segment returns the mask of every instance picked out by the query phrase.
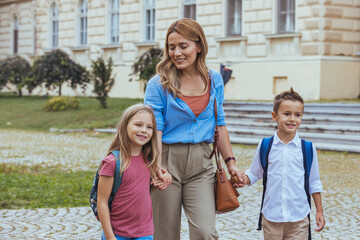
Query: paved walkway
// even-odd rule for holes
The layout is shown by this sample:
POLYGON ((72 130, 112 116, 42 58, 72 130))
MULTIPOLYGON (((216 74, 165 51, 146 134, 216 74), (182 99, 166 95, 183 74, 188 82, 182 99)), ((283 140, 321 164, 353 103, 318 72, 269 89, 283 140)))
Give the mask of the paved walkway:
MULTIPOLYGON (((95 169, 101 156, 108 144, 110 137, 100 138, 92 135, 82 134, 67 134, 63 135, 47 133, 35 133, 23 131, 8 131, 0 130, 0 162, 18 162, 24 164, 41 163, 49 166, 54 165, 66 167, 69 163, 79 170, 86 169, 95 169), (75 156, 83 156, 76 160, 75 156)), ((360 215, 359 202, 360 196, 358 187, 360 184, 358 176, 360 165, 360 155, 350 155, 344 162, 342 154, 336 153, 332 154, 321 154, 320 159, 320 166, 322 179, 324 187, 323 202, 326 220, 326 228, 320 233, 313 232, 313 240, 332 239, 356 240, 360 239, 360 215)), ((40 209, 0 210, 0 240, 18 239, 100 239, 101 227, 93 215, 89 207, 78 207, 80 208, 40 209)), ((217 229, 222 240, 239 239, 253 240, 262 239, 262 233, 256 230, 257 220, 261 195, 261 183, 240 190, 241 207, 230 213, 217 215, 217 229)), ((238 159, 245 159, 239 163, 242 169, 249 165, 254 152, 254 148, 245 148, 235 147, 234 151, 238 159)), ((184 215, 182 219, 181 240, 188 240, 188 227, 184 215)), ((314 229, 315 225, 313 208, 311 225, 314 229)))

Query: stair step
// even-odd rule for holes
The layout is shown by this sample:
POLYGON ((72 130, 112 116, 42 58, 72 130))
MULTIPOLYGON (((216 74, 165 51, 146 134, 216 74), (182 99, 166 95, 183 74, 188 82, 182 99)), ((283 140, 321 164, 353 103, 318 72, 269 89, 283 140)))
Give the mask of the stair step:
MULTIPOLYGON (((324 132, 333 133, 340 133, 359 134, 360 136, 360 123, 359 126, 341 125, 316 124, 312 124, 302 123, 299 129, 299 131, 313 132, 317 132, 326 133, 324 132)), ((226 121, 226 123, 229 128, 238 127, 246 127, 249 129, 276 129, 277 125, 274 121, 270 122, 255 121, 247 120, 240 120, 230 119, 226 121)))
MULTIPOLYGON (((357 145, 360 149, 360 136, 358 135, 352 135, 336 134, 326 133, 304 132, 303 132, 299 130, 298 132, 300 137, 306 139, 310 141, 319 140, 322 142, 330 143, 334 143, 338 142, 340 143, 352 145, 357 145)), ((274 134, 274 130, 270 129, 254 129, 234 127, 229 127, 228 130, 230 135, 251 136, 257 136, 264 137, 271 136, 274 134)))
MULTIPOLYGON (((320 150, 337 151, 344 151, 349 152, 360 153, 360 149, 359 145, 336 144, 323 143, 319 141, 312 141, 316 148, 316 149, 320 150)), ((242 137, 234 136, 230 136, 230 139, 232 143, 255 145, 257 145, 262 139, 262 137, 254 138, 242 137)))

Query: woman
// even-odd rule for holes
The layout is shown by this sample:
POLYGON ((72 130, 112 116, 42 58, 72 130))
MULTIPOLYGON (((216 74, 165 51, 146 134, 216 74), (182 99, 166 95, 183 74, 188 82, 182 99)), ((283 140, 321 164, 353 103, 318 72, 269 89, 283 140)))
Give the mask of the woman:
POLYGON ((196 21, 189 19, 183 19, 173 23, 169 28, 166 37, 163 60, 157 66, 157 75, 151 79, 148 83, 145 95, 145 104, 152 106, 156 117, 159 149, 162 154, 159 164, 158 176, 162 179, 161 165, 169 171, 173 178, 172 184, 163 191, 152 192, 154 224, 155 228, 154 240, 175 240, 180 238, 181 207, 183 207, 189 223, 190 239, 219 239, 215 226, 214 167, 210 157, 211 150, 209 145, 213 140, 215 124, 214 102, 217 106, 217 121, 219 132, 219 151, 226 162, 230 174, 235 175, 240 179, 240 172, 236 165, 224 119, 225 117, 223 108, 224 94, 223 79, 218 72, 208 69, 205 63, 208 47, 205 35, 202 28, 196 21))

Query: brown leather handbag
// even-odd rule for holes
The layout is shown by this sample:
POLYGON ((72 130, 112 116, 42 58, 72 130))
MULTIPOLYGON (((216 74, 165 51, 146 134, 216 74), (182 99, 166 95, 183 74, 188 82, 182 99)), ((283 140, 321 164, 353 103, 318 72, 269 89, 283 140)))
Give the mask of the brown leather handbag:
POLYGON ((217 213, 222 213, 234 210, 239 207, 239 202, 237 198, 240 194, 238 192, 229 181, 224 170, 221 165, 220 160, 218 148, 217 143, 218 145, 219 135, 217 124, 217 112, 216 99, 214 104, 215 114, 215 120, 216 124, 214 138, 213 149, 210 158, 215 154, 215 157, 217 168, 215 175, 215 193, 216 209, 217 213))

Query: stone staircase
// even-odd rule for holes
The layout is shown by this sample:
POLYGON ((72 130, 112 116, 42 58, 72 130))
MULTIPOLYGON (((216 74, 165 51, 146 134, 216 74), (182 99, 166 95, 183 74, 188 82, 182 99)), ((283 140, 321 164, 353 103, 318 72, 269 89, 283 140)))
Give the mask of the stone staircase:
MULTIPOLYGON (((298 132, 300 137, 313 142, 317 149, 325 150, 353 152, 360 153, 360 104, 322 103, 306 103, 302 122, 298 132)), ((263 137, 268 137, 273 135, 276 128, 276 124, 271 117, 271 113, 273 104, 270 102, 225 102, 224 105, 227 126, 232 143, 253 144, 258 144, 263 137)))

